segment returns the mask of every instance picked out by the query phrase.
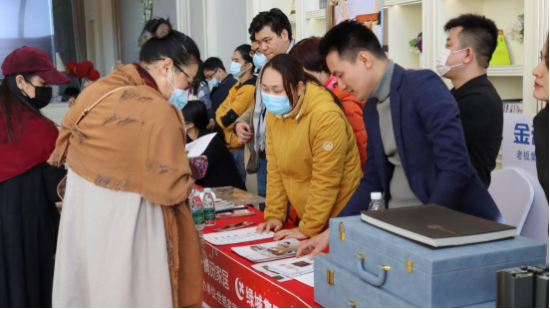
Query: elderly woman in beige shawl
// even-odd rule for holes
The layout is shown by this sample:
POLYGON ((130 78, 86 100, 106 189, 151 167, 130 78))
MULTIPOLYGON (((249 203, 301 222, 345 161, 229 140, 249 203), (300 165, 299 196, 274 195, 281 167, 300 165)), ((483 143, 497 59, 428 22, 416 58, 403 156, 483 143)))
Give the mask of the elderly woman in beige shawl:
POLYGON ((202 306, 202 277, 199 241, 187 203, 188 193, 194 182, 185 150, 184 122, 180 110, 186 103, 188 86, 192 84, 197 73, 200 56, 197 46, 189 37, 172 29, 168 20, 154 19, 145 26, 152 36, 143 46, 140 53, 140 63, 123 66, 85 89, 64 119, 56 148, 49 162, 57 166, 68 163, 68 174, 59 234, 54 278, 53 307, 177 307, 202 306))

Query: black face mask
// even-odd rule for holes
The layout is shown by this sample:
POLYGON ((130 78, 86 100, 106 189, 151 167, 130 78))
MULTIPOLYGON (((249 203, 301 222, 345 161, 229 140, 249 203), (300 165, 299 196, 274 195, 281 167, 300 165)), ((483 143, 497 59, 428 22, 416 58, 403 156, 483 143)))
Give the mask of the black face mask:
POLYGON ((50 102, 52 98, 52 88, 50 87, 43 87, 35 86, 27 80, 27 84, 28 83, 35 88, 35 98, 29 98, 30 101, 34 108, 35 108, 39 110, 47 106, 50 102))

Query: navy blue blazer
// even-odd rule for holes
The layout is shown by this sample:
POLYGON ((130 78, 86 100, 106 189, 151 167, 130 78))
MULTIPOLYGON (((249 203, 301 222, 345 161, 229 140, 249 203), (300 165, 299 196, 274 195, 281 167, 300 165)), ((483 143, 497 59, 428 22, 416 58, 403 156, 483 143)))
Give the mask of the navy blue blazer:
MULTIPOLYGON (((501 220, 500 212, 470 162, 462 127, 458 105, 446 85, 434 72, 427 70, 406 70, 395 64, 391 85, 390 102, 395 139, 404 170, 412 190, 423 204, 433 203, 466 213, 494 221, 501 220)), ((358 188, 339 216, 359 215, 361 211, 368 209, 371 192, 384 192, 387 204, 391 196, 390 183, 393 173, 393 165, 389 163, 384 152, 380 130, 376 98, 371 98, 365 103, 364 120, 368 136, 367 151, 367 158, 364 175, 358 188)))

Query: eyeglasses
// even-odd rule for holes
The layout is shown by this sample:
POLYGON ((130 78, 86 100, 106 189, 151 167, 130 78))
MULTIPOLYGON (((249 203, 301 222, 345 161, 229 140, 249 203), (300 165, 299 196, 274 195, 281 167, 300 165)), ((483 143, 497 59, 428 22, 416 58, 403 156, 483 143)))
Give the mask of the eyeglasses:
POLYGON ((212 74, 206 75, 205 76, 207 80, 211 80, 216 73, 217 75, 217 73, 219 69, 218 67, 212 74))
MULTIPOLYGON (((187 77, 187 81, 191 80, 190 84, 196 84, 199 80, 198 76, 196 76, 193 78, 191 78, 189 74, 188 74, 176 64, 174 62, 173 64, 174 66, 187 77)), ((155 60, 167 60, 164 58, 158 58, 155 60)))
POLYGON ((252 57, 257 54, 262 54, 260 50, 260 48, 255 49, 257 50, 250 50, 252 51, 248 54, 252 57))

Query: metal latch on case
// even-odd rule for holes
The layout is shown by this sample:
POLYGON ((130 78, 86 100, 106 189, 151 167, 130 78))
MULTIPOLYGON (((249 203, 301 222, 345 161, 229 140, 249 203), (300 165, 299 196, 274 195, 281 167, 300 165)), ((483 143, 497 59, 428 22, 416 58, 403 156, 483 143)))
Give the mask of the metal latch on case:
POLYGON ((414 266, 414 262, 412 260, 406 259, 406 270, 408 273, 412 273, 413 271, 414 266))
POLYGON ((327 271, 327 283, 330 285, 334 285, 334 271, 329 269, 327 271))
POLYGON ((343 241, 345 240, 345 227, 343 222, 340 222, 339 225, 340 240, 343 241))

